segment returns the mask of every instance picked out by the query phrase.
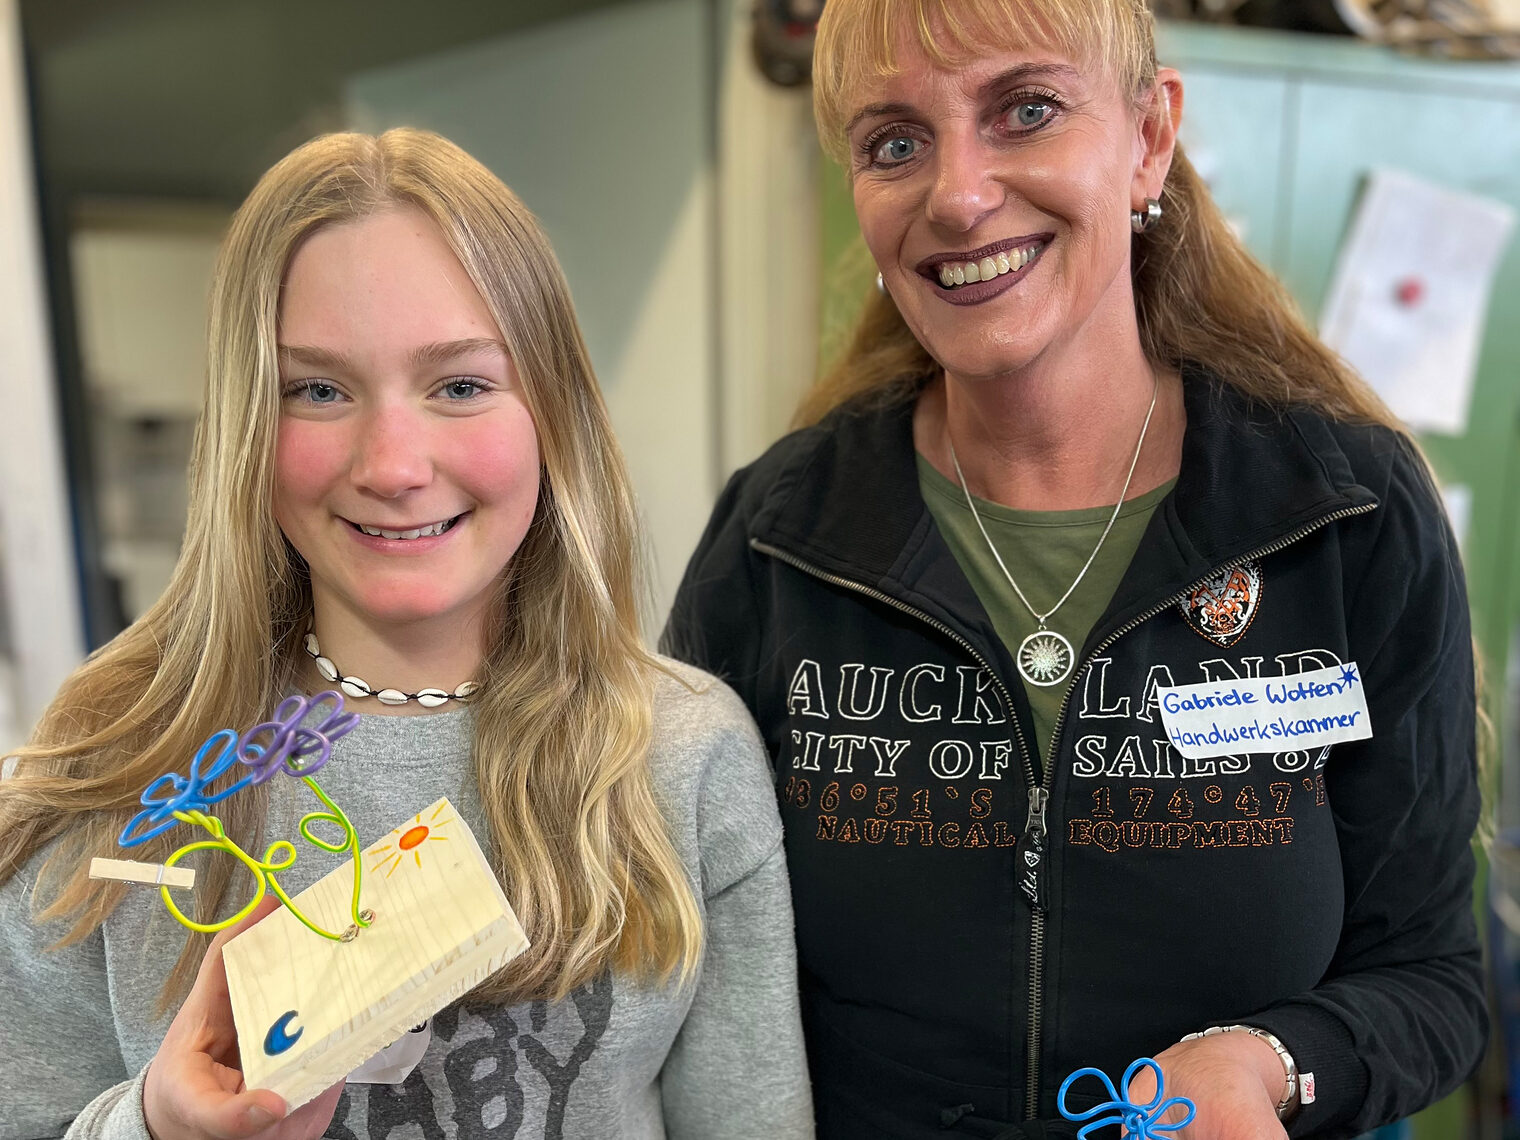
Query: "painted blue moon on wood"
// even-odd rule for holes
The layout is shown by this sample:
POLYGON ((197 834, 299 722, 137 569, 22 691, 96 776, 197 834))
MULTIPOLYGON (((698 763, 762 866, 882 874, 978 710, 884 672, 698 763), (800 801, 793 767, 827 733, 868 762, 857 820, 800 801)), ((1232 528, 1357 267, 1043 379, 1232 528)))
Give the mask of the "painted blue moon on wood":
POLYGON ((279 1017, 269 1029, 264 1040, 264 1050, 267 1055, 273 1056, 284 1052, 291 1048, 301 1036, 305 1029, 299 1028, 292 1034, 288 1034, 288 1027, 297 1016, 297 1011, 291 1010, 279 1017))

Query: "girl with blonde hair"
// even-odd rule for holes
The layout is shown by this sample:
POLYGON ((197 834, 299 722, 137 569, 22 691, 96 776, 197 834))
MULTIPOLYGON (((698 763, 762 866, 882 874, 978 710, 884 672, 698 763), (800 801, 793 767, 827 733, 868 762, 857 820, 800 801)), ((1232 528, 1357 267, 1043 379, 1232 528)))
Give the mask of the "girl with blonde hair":
MULTIPOLYGON (((418 130, 329 135, 300 147, 265 174, 235 217, 219 258, 211 303, 208 395, 194 443, 190 520, 171 586, 146 615, 88 660, 63 687, 0 787, 0 1137, 233 1137, 382 1136, 410 1121, 426 1136, 807 1136, 812 1129, 797 1019, 790 913, 773 796, 753 727, 733 695, 705 675, 648 653, 638 634, 639 554, 632 497, 559 267, 536 221, 501 181, 448 141, 418 130), (531 948, 430 1022, 428 1046, 409 1073, 335 1088, 288 1116, 278 1095, 242 1087, 217 942, 174 926, 156 898, 87 878, 90 856, 110 855, 142 792, 160 773, 181 771, 212 732, 264 722, 284 695, 329 689, 340 678, 359 724, 336 743, 322 783, 368 839, 445 793, 480 838, 531 948)), ((228 834, 246 850, 297 829, 295 781, 270 781, 217 805, 228 834)), ((201 865, 194 914, 203 925, 237 912, 248 896, 231 858, 201 865)), ((309 854, 281 877, 292 894, 328 870, 309 854)), ((161 862, 184 836, 149 839, 138 858, 161 862)))
MULTIPOLYGON (((756 716, 777 770, 798 931, 803 1005, 820 1135, 835 1140, 1069 1136, 1105 1097, 1096 1079, 1062 1084, 1078 1068, 1098 1065, 1116 1083, 1135 1058, 1155 1056, 1170 1094, 1197 1102, 1189 1140, 1356 1135, 1433 1103, 1475 1070, 1486 1038, 1484 988, 1472 910, 1477 793, 1472 645, 1459 554, 1419 451, 1367 387, 1313 337, 1278 285, 1235 239, 1177 145, 1182 77, 1158 65, 1144 0, 828 0, 816 37, 813 92, 821 141, 846 167, 862 234, 881 275, 844 356, 802 405, 798 430, 730 482, 688 570, 666 633, 673 653, 726 677, 756 716)), ((1151 1104, 1152 1073, 1140 1072, 1129 1100, 1151 1104)))

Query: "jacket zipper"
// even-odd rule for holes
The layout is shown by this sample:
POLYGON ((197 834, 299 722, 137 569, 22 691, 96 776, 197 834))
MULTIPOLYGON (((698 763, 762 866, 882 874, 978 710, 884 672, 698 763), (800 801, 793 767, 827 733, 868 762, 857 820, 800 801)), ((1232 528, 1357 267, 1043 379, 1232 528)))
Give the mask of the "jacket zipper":
POLYGON ((1012 714, 1014 707, 1011 696, 1002 679, 976 647, 952 628, 930 615, 870 586, 827 572, 780 549, 752 538, 749 544, 752 549, 783 562, 816 578, 877 600, 932 627, 956 643, 984 668, 996 684, 1008 710, 1019 748, 1027 789, 1035 789, 1037 785, 1031 754, 1020 728, 1012 714))
MULTIPOLYGON (((1030 751, 1014 712, 1015 706, 1001 677, 972 643, 941 621, 877 589, 821 569, 781 549, 753 538, 749 542, 751 548, 823 581, 872 598, 929 625, 963 648, 994 680, 1004 700, 1022 760, 1029 805, 1025 832, 1043 841, 1048 833, 1048 807, 1060 737, 1072 691, 1092 660, 1138 626, 1183 600, 1198 586, 1210 578, 1279 551, 1327 525, 1375 510, 1376 502, 1334 511, 1306 524, 1286 536, 1218 566, 1111 633, 1083 659, 1073 673, 1054 722, 1048 756, 1037 781, 1030 751)), ((1025 1105, 1025 1120, 1036 1119, 1040 1076, 1043 1006, 1045 910, 1032 906, 1029 949, 1025 1105)))

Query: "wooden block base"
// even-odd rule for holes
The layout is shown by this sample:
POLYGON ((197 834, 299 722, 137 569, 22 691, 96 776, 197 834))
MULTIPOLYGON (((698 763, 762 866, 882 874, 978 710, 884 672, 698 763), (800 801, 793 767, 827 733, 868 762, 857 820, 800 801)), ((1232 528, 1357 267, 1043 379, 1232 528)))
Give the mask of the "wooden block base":
MULTIPOLYGON (((441 799, 364 851, 361 907, 374 911, 374 922, 349 942, 334 942, 310 932, 283 906, 226 945, 224 956, 245 1081, 249 1087, 272 1089, 293 1108, 311 1099, 412 1028, 464 994, 527 947, 527 941, 476 840, 447 799, 441 799)), ((352 863, 346 862, 293 900, 314 923, 335 933, 351 925, 352 863)))

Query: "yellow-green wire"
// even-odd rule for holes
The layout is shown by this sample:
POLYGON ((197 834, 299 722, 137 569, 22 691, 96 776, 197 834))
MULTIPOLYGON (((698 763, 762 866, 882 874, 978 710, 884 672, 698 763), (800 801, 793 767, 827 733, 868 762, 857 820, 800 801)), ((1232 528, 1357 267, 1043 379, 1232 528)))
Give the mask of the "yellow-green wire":
POLYGON ((346 850, 351 851, 354 871, 351 905, 351 916, 355 924, 365 928, 371 923, 361 916, 360 899, 362 883, 362 864, 357 834, 349 819, 339 806, 329 798, 313 777, 301 777, 304 781, 330 811, 324 812, 313 812, 303 816, 299 824, 299 832, 307 842, 331 853, 338 853, 346 850), (343 830, 345 838, 341 844, 330 844, 311 832, 310 825, 320 821, 337 823, 343 830))
MULTIPOLYGON (((173 866, 192 852, 211 849, 227 851, 245 865, 254 876, 256 888, 253 898, 239 911, 221 922, 208 924, 192 920, 180 910, 167 887, 160 887, 161 898, 172 917, 188 928, 203 933, 215 933, 239 922, 252 912, 270 888, 297 919, 312 932, 332 941, 342 941, 342 936, 317 927, 300 910, 275 878, 275 873, 289 868, 296 861, 296 849, 288 840, 278 840, 266 850, 263 860, 256 860, 227 837, 219 818, 195 811, 174 813, 176 820, 205 828, 213 838, 184 845, 165 859, 165 866, 173 866)), ((367 927, 371 922, 361 916, 362 863, 357 834, 345 813, 326 794, 312 777, 301 777, 329 810, 309 813, 300 819, 299 832, 307 842, 330 853, 351 852, 354 872, 351 915, 356 926, 367 927), (310 830, 318 822, 333 822, 343 829, 344 840, 334 845, 310 830)))

